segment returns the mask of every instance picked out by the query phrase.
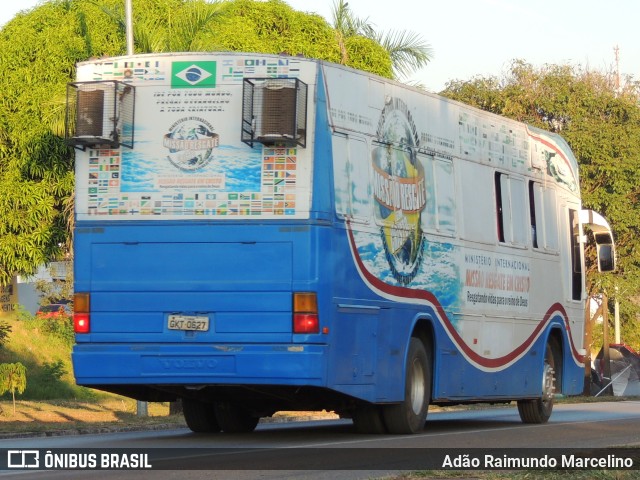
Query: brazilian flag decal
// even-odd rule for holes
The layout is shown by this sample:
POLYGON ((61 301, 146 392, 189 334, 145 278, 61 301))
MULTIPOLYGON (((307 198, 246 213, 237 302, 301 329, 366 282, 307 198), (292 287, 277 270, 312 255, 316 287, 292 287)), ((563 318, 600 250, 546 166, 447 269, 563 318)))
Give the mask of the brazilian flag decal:
POLYGON ((197 62, 186 61, 172 62, 171 88, 214 88, 216 85, 216 61, 197 62))

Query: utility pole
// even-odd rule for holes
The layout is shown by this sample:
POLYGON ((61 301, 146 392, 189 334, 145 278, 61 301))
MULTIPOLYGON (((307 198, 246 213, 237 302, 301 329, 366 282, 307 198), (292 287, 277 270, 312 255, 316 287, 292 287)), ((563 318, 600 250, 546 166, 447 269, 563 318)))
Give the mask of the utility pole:
POLYGON ((126 37, 127 55, 134 55, 133 29, 132 8, 132 0, 125 0, 125 29, 126 37))
POLYGON ((621 341, 621 329, 620 325, 619 304, 619 289, 616 284, 615 289, 614 317, 615 337, 615 343, 620 345, 621 341))
POLYGON ((619 58, 619 48, 617 44, 614 48, 615 60, 615 81, 614 79, 615 85, 615 92, 618 93, 620 92, 620 79, 619 58))
POLYGON ((584 359, 584 372, 583 395, 586 396, 591 396, 591 345, 592 341, 593 319, 598 315, 601 310, 601 306, 592 318, 591 311, 591 297, 587 295, 584 319, 585 324, 584 345, 585 352, 584 359))
MULTIPOLYGON (((132 56, 134 53, 133 28, 132 3, 132 0, 125 0, 125 31, 126 37, 127 55, 132 56)), ((148 416, 148 402, 138 400, 136 404, 137 408, 137 416, 142 417, 148 416)))
MULTIPOLYGON (((609 326, 608 303, 608 299, 606 294, 602 294, 602 299, 603 311, 602 309, 603 325, 603 357, 602 361, 604 362, 603 367, 603 375, 606 382, 611 382, 612 377, 611 373, 609 339, 609 326)), ((611 384, 609 384, 605 390, 606 395, 613 395, 613 388, 611 384)))
POLYGON ((149 402, 137 400, 137 407, 136 416, 141 417, 147 417, 148 415, 148 403, 149 402))

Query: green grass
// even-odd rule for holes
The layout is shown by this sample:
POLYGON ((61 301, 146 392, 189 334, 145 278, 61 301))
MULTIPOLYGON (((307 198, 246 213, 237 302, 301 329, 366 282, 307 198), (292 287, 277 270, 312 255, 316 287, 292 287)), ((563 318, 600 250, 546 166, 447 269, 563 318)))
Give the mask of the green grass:
MULTIPOLYGON (((7 325, 10 329, 0 348, 0 363, 21 363, 26 367, 27 385, 25 391, 17 396, 18 399, 29 400, 73 399, 83 401, 89 401, 107 397, 106 395, 91 389, 77 386, 74 381, 71 360, 71 352, 73 341, 73 330, 71 319, 41 319, 24 312, 20 312, 15 316, 0 319, 0 325, 7 325)), ((11 399, 11 393, 5 393, 0 399, 11 399)))

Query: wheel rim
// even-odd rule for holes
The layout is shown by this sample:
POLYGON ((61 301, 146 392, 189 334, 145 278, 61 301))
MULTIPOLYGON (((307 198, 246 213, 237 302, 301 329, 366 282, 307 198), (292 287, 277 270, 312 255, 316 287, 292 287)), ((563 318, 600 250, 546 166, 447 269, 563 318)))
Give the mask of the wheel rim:
POLYGON ((543 403, 547 404, 554 399, 553 398, 555 391, 555 386, 554 369, 550 364, 545 362, 542 386, 543 390, 542 391, 543 395, 542 396, 543 403))
POLYGON ((425 399, 425 389, 426 389, 424 377, 424 370, 422 365, 417 357, 412 363, 411 382, 411 405, 413 412, 417 415, 421 413, 422 411, 425 399))

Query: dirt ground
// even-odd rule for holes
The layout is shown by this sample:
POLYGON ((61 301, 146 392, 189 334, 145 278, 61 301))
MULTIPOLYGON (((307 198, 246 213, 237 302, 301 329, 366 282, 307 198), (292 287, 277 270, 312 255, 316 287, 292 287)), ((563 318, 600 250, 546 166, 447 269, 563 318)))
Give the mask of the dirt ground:
POLYGON ((0 401, 0 435, 7 437, 8 434, 21 435, 29 433, 54 434, 58 432, 69 430, 81 431, 89 429, 96 430, 122 430, 140 428, 158 428, 174 426, 178 427, 185 425, 182 415, 175 415, 169 416, 169 404, 148 403, 148 416, 137 416, 136 402, 129 400, 115 400, 95 402, 74 402, 70 401, 52 402, 16 401, 15 408, 11 401, 0 401))

